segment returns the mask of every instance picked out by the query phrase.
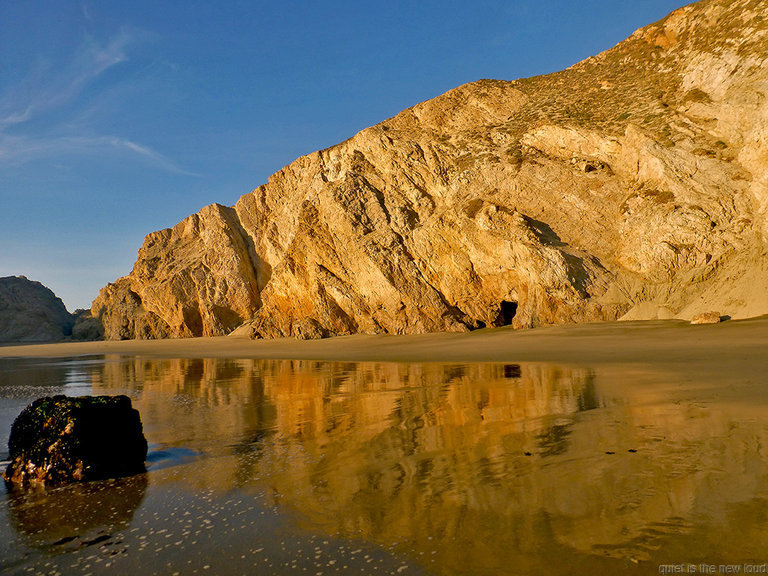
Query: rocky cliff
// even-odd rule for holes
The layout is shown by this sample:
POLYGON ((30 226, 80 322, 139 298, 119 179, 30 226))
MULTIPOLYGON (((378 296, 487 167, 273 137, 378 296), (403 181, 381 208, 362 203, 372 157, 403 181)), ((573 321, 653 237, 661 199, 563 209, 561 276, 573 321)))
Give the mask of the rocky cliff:
POLYGON ((734 318, 768 313, 768 105, 768 11, 761 0, 702 0, 640 30, 614 48, 558 73, 510 82, 481 79, 406 110, 334 147, 297 159, 230 208, 212 204, 170 229, 148 234, 131 274, 102 289, 91 310, 104 323, 106 338, 152 338, 227 334, 237 328, 256 337, 313 337, 360 332, 411 333, 503 325, 526 327, 544 324, 661 316, 689 317, 712 308, 734 318))
POLYGON ((61 340, 72 334, 74 319, 66 309, 62 301, 49 289, 39 282, 32 281, 23 276, 0 277, 0 342, 28 342, 61 340))

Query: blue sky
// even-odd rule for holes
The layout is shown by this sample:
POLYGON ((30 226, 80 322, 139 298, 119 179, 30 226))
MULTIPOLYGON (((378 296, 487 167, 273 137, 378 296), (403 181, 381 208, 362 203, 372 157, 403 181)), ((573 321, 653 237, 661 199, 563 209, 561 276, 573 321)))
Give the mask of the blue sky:
POLYGON ((679 0, 633 0, 385 1, 126 1, 0 0, 0 276, 25 275, 52 288, 71 310, 88 307, 103 285, 130 272, 145 233, 170 226, 213 201, 229 205, 297 157, 336 143, 415 104, 479 78, 513 79, 556 71, 610 47, 644 25, 687 3, 679 0))

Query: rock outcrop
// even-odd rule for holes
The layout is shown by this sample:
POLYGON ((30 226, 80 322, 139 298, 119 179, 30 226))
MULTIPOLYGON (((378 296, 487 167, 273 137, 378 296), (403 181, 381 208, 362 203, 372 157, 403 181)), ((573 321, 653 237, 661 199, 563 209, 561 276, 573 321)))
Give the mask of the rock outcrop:
POLYGON ((77 309, 73 315, 74 319, 74 325, 72 329, 72 340, 99 340, 103 338, 104 334, 102 323, 96 318, 92 316, 90 310, 77 309))
POLYGON ((73 333, 74 317, 67 311, 63 302, 49 289, 39 282, 29 280, 23 276, 0 277, 0 342, 33 342, 62 340, 73 333))
POLYGON ((468 329, 512 323, 513 327, 616 319, 631 311, 664 310, 684 319, 715 308, 734 318, 768 313, 768 105, 768 12, 759 0, 702 0, 640 30, 614 48, 558 73, 510 82, 481 79, 406 110, 334 147, 298 159, 230 207, 210 205, 173 228, 148 235, 131 274, 104 288, 91 307, 109 338, 155 338, 227 334, 236 329, 256 337, 296 336, 310 338, 349 333, 405 333, 468 329))
POLYGON ((5 482, 13 486, 45 485, 56 486, 73 482, 123 476, 143 472, 148 449, 138 411, 132 408, 131 400, 126 396, 96 396, 68 397, 61 395, 38 399, 22 411, 13 424, 9 440, 9 450, 11 461, 4 474, 5 482))
POLYGON ((691 324, 716 324, 721 322, 722 318, 718 312, 704 312, 706 313, 697 314, 691 318, 691 324))

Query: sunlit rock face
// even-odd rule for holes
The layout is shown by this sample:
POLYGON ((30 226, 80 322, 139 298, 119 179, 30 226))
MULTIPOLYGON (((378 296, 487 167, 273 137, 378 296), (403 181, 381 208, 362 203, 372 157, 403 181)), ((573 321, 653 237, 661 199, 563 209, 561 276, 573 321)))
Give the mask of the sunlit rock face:
POLYGON ((408 333, 461 330, 507 324, 520 327, 644 316, 659 311, 684 318, 713 309, 734 318, 768 313, 768 259, 768 110, 763 99, 768 87, 768 22, 760 0, 703 0, 637 32, 616 47, 558 73, 510 82, 485 80, 467 84, 407 110, 331 148, 300 158, 229 208, 212 204, 173 228, 148 235, 131 274, 104 288, 91 309, 102 320, 107 338, 152 338, 227 334, 236 328, 255 337, 293 336, 311 338, 350 333, 408 333))

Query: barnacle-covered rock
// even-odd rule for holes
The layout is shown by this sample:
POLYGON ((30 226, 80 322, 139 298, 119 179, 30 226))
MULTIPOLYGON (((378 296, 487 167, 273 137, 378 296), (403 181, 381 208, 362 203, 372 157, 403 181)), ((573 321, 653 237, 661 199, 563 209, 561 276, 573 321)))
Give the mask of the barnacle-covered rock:
POLYGON ((74 482, 129 475, 143 472, 147 453, 147 443, 138 411, 132 408, 131 401, 127 396, 93 396, 71 397, 59 395, 38 399, 23 410, 13 423, 9 440, 10 463, 3 476, 7 484, 18 486, 40 485, 53 486, 74 482))

